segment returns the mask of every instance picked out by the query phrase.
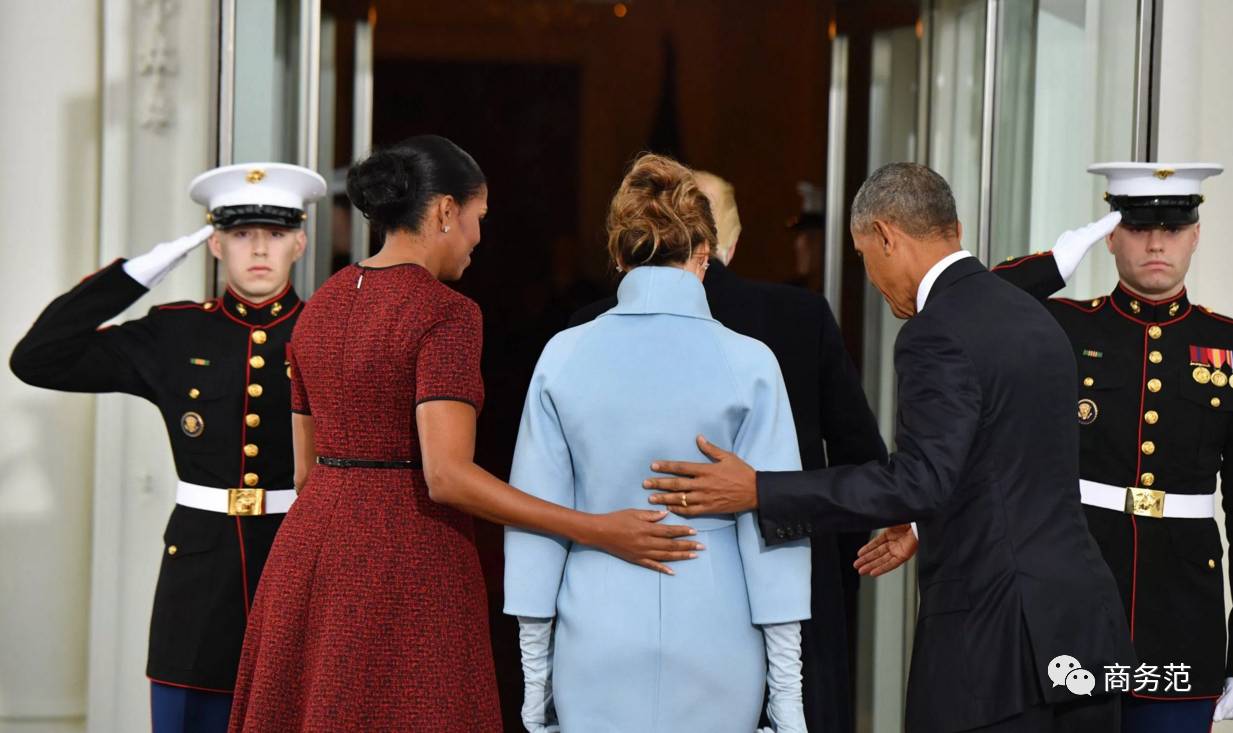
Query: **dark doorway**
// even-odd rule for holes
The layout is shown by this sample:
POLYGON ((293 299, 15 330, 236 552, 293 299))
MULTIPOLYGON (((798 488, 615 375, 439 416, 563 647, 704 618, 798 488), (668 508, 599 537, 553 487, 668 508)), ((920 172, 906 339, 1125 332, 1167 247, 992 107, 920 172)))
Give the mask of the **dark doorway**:
MULTIPOLYGON (((508 478, 524 394, 537 358, 548 339, 565 326, 571 312, 599 297, 602 288, 591 287, 559 264, 577 249, 578 222, 574 194, 578 190, 580 72, 571 64, 443 62, 379 59, 375 67, 374 144, 378 146, 423 133, 445 134, 471 154, 484 170, 489 184, 489 214, 483 225, 482 242, 464 279, 454 286, 479 304, 485 320, 483 371, 487 399, 478 423, 477 462, 499 477, 508 478)), ((502 614, 502 529, 485 522, 477 522, 477 540, 489 590, 490 626, 507 730, 520 730, 521 680, 516 621, 502 614)))

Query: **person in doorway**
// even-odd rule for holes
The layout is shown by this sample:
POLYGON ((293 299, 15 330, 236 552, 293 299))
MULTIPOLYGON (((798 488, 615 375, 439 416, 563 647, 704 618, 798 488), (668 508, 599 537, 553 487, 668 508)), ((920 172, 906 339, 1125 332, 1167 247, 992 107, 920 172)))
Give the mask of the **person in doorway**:
MULTIPOLYGON (((733 185, 712 173, 694 170, 694 179, 710 204, 718 235, 703 285, 712 316, 725 327, 763 342, 771 349, 781 369, 793 415, 802 465, 805 470, 886 460, 886 450, 861 385, 860 376, 845 349, 839 327, 824 296, 804 288, 752 281, 736 274, 729 268, 741 243, 741 225, 733 185)), ((811 618, 802 622, 803 707, 809 730, 844 732, 853 730, 853 676, 848 653, 854 618, 847 613, 849 596, 845 574, 856 575, 849 566, 857 548, 868 539, 868 532, 857 542, 845 542, 849 536, 817 533, 811 538, 812 570, 811 618)), ((581 309, 571 318, 571 327, 592 320, 618 303, 611 297, 581 309)))
POLYGON ((908 683, 906 729, 914 732, 991 731, 1110 731, 1119 726, 1120 704, 1103 679, 1106 666, 1135 661, 1125 617, 1117 610, 1117 587, 1088 529, 1080 503, 1078 427, 1074 420, 1075 361, 1064 333, 1036 300, 990 273, 960 246, 962 233, 949 185, 934 171, 915 163, 893 163, 875 171, 855 195, 850 229, 869 276, 897 316, 907 319, 894 348, 899 391, 896 449, 886 464, 796 472, 759 471, 700 436, 697 444, 712 463, 654 462, 650 470, 673 475, 646 479, 652 502, 687 517, 758 508, 763 538, 769 546, 826 530, 863 529, 919 521, 921 604, 908 683))
MULTIPOLYGON (((706 428, 738 454, 762 468, 791 469, 800 465, 791 408, 776 359, 764 344, 726 329, 712 318, 702 284, 717 237, 710 207, 689 169, 669 158, 648 153, 635 161, 612 200, 608 215, 608 249, 615 266, 624 273, 616 306, 589 323, 560 332, 545 347, 532 378, 519 431, 511 480, 549 501, 599 512, 643 503, 639 482, 644 463, 662 452, 690 453, 692 432, 706 428)), ((803 540, 770 550, 760 541, 754 512, 700 517, 690 524, 705 537, 706 550, 668 580, 552 536, 512 529, 506 530, 505 613, 518 616, 526 682, 523 715, 528 731, 542 733, 557 718, 563 731, 755 731, 768 686, 767 715, 777 733, 805 733, 800 672, 800 621, 809 616, 809 547, 803 540)))
POLYGON ((303 255, 307 242, 301 226, 306 204, 325 194, 325 180, 308 169, 277 163, 249 163, 210 170, 191 182, 190 197, 207 208, 210 225, 138 257, 109 264, 51 303, 15 348, 9 363, 14 374, 27 384, 66 392, 126 392, 156 404, 166 424, 177 472, 176 505, 168 521, 150 625, 148 672, 154 733, 215 733, 226 729, 246 617, 274 536, 294 497, 285 348, 303 304, 290 284, 291 265, 303 255), (143 296, 202 243, 208 241, 209 252, 219 260, 228 284, 222 297, 199 302, 177 302, 153 307, 145 317, 110 327, 99 327, 143 296))
POLYGON ((671 572, 664 562, 692 558, 698 543, 675 538, 696 534, 688 526, 659 524, 665 513, 634 509, 596 515, 577 512, 528 496, 474 464, 476 419, 484 397, 480 368, 482 326, 477 305, 442 282, 459 279, 469 265, 487 209, 487 182, 472 156, 445 138, 426 134, 377 151, 349 169, 347 195, 384 238, 381 252, 334 275, 317 291, 299 321, 291 342, 291 425, 298 501, 280 529, 254 602, 243 647, 231 720, 231 731, 422 731, 468 733, 500 730, 501 722, 488 628, 485 587, 474 542, 472 516, 565 536, 655 571, 671 572))

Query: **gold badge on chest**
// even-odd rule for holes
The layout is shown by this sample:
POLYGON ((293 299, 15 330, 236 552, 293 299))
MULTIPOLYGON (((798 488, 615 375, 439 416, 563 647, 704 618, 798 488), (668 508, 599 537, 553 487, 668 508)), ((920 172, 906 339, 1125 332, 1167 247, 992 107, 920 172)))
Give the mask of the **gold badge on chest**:
POLYGON ((1085 425, 1090 425, 1095 421, 1098 415, 1098 408, 1095 402, 1087 397, 1078 401, 1078 410, 1077 414, 1080 424, 1085 425))
POLYGON ((1195 366, 1192 372, 1192 377, 1195 382, 1201 384, 1208 384, 1211 380, 1211 373, 1205 366, 1195 366))
POLYGON ((198 437, 204 432, 204 421, 200 414, 191 411, 183 414, 180 421, 181 428, 185 435, 194 438, 198 437))

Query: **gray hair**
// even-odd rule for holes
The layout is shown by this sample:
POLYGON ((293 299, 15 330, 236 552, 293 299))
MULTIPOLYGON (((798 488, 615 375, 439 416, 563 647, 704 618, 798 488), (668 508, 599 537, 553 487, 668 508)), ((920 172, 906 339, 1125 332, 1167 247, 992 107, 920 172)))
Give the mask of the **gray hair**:
POLYGON ((869 176, 857 192, 851 207, 851 229, 863 233, 871 229, 875 220, 890 222, 917 239, 936 236, 947 237, 956 236, 958 219, 953 194, 944 178, 926 166, 909 162, 897 162, 882 166, 869 176))

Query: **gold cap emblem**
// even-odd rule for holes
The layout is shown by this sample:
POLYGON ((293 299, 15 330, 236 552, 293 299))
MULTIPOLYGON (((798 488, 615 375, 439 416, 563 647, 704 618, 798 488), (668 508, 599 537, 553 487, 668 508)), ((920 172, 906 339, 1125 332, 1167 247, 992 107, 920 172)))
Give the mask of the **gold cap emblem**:
POLYGON ((1174 175, 1176 171, 1173 169, 1163 168, 1155 170, 1154 176, 1161 180, 1164 180, 1174 175))
POLYGON ((255 184, 260 182, 266 177, 266 173, 260 169, 252 169, 246 176, 246 181, 251 184, 255 184))

